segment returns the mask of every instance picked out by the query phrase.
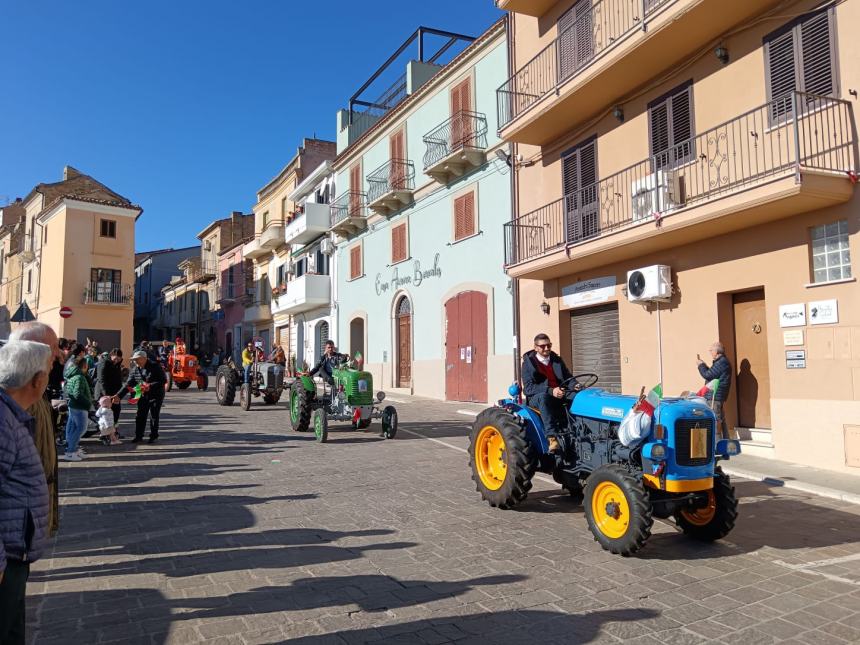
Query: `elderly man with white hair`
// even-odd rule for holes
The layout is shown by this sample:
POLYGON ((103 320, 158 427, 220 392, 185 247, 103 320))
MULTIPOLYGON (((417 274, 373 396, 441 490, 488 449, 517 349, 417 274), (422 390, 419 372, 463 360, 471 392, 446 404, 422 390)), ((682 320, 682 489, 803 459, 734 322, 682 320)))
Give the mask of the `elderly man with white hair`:
POLYGON ((39 559, 44 549, 48 527, 48 492, 43 468, 33 438, 33 419, 25 410, 41 398, 47 385, 52 356, 52 349, 44 344, 30 341, 13 341, 0 348, 0 643, 25 643, 25 595, 30 563, 39 559))
MULTIPOLYGON (((57 532, 59 520, 58 475, 58 460, 54 433, 57 421, 46 390, 45 394, 35 403, 26 410, 35 419, 35 443, 43 465, 49 492, 50 503, 48 517, 49 535, 53 536, 57 532)), ((59 361, 61 373, 63 356, 59 348, 57 335, 52 328, 44 323, 34 321, 20 325, 10 334, 9 341, 27 340, 45 344, 50 347, 54 355, 53 362, 59 361)))

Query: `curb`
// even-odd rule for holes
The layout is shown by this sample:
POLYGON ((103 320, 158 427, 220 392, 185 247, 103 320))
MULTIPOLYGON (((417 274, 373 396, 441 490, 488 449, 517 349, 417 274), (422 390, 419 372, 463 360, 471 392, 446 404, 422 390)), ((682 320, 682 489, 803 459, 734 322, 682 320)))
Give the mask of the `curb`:
POLYGON ((772 486, 781 487, 808 493, 848 503, 860 505, 860 494, 851 493, 832 488, 817 485, 794 480, 787 480, 752 471, 740 470, 723 466, 723 472, 731 476, 762 482, 772 486))

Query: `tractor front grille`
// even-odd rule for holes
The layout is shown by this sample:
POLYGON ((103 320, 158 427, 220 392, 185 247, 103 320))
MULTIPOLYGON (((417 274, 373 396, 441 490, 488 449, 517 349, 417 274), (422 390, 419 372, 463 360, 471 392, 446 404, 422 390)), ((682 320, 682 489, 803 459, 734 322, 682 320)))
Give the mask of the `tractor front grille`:
POLYGON ((675 460, 678 465, 685 466, 700 466, 708 464, 714 456, 714 428, 712 419, 703 420, 695 419, 678 419, 675 424, 675 460), (706 442, 707 448, 705 457, 691 457, 691 435, 695 429, 705 429, 707 435, 706 442))

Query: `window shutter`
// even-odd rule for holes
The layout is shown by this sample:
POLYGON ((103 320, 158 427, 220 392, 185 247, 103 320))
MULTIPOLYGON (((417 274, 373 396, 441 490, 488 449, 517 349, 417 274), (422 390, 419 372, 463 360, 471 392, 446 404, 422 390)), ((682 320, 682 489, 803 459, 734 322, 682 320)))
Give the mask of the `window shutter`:
POLYGON ((766 43, 766 50, 769 100, 773 102, 770 109, 772 120, 777 120, 782 116, 791 112, 790 94, 797 88, 795 65, 794 31, 790 31, 766 43))
POLYGON ((471 192, 464 196, 463 209, 463 216, 462 237, 467 237, 476 234, 475 217, 475 205, 474 192, 471 192))
POLYGON ((565 212, 568 241, 575 241, 599 232, 597 200, 597 186, 596 141, 592 140, 580 146, 562 158, 563 185, 565 205, 565 212))
POLYGON ((361 266, 361 249, 360 245, 357 245, 350 250, 350 275, 351 279, 355 279, 361 276, 362 271, 361 266))
POLYGON ((687 161, 694 156, 692 109, 692 85, 687 85, 679 90, 673 90, 667 97, 658 99, 649 106, 649 114, 651 155, 655 158, 654 163, 657 169, 687 161))
POLYGON ((408 254, 407 251, 406 224, 402 224, 392 228, 392 262, 394 263, 402 261, 406 259, 408 254))
POLYGON ((350 178, 349 196, 349 217, 360 216, 360 199, 359 194, 362 188, 361 171, 361 167, 358 163, 350 168, 349 174, 350 178))
POLYGON ((464 238, 463 232, 465 227, 465 196, 454 199, 454 241, 464 238))
POLYGON ((687 161, 691 156, 693 130, 692 125, 692 99, 691 95, 692 85, 671 97, 671 116, 672 152, 673 162, 687 161))
POLYGON ((558 67, 560 80, 565 79, 587 63, 593 56, 592 4, 592 0, 580 0, 560 17, 557 24, 558 40, 558 67))
POLYGON ((651 154, 656 157, 662 157, 661 161, 657 162, 658 166, 666 165, 665 154, 669 147, 669 118, 668 105, 664 103, 653 107, 650 114, 651 154))
POLYGON ((834 93, 835 87, 833 72, 834 67, 832 59, 830 16, 829 11, 818 14, 800 24, 800 38, 803 80, 802 87, 804 92, 820 95, 829 95, 834 93))

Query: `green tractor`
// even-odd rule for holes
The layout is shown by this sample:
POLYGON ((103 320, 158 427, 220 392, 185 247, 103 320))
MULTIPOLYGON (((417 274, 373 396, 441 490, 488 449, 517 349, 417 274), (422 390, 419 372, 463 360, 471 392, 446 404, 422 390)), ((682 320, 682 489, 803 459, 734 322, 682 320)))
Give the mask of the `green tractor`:
POLYGON ((333 384, 324 384, 322 395, 318 395, 316 385, 312 377, 306 374, 300 375, 294 382, 290 391, 290 417, 293 430, 299 432, 313 431, 318 442, 327 442, 329 421, 350 421, 353 429, 368 429, 375 417, 381 419, 381 436, 387 439, 394 439, 398 426, 397 410, 391 405, 380 408, 386 393, 379 391, 374 398, 372 375, 353 366, 345 360, 332 372, 333 384))

